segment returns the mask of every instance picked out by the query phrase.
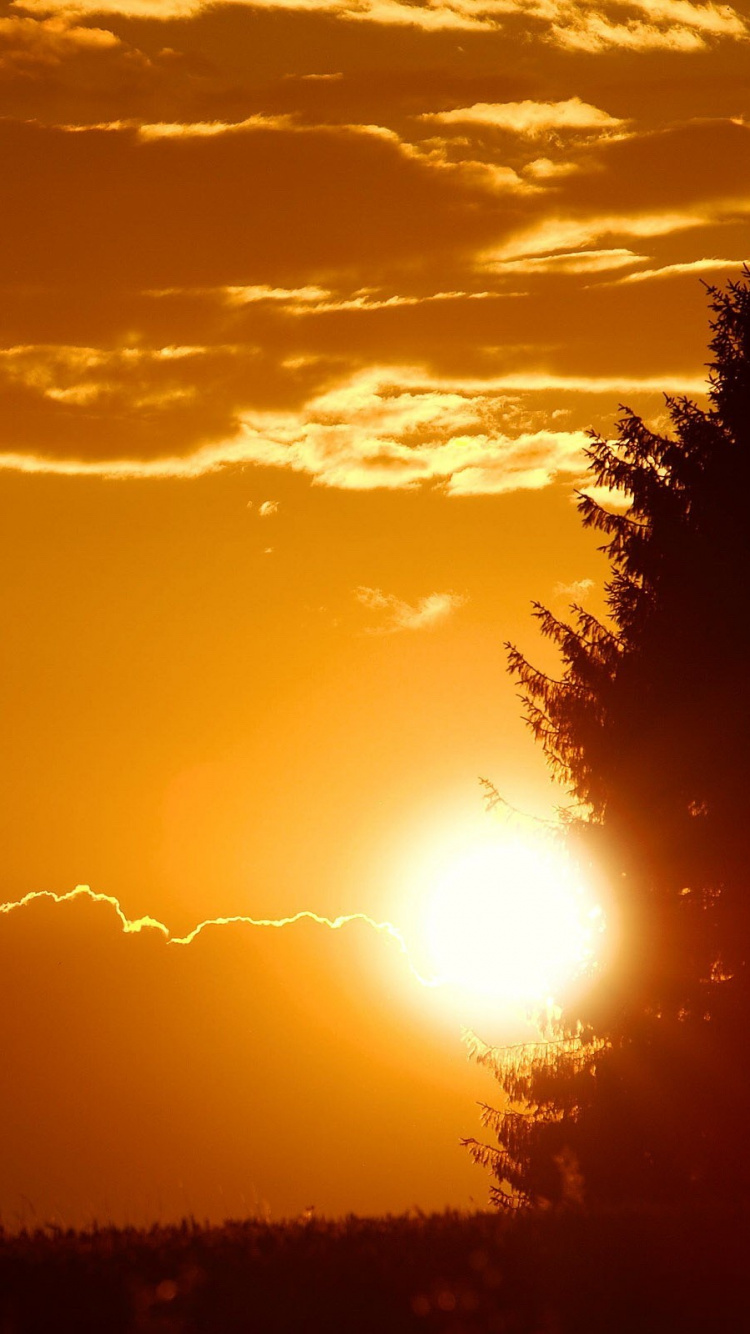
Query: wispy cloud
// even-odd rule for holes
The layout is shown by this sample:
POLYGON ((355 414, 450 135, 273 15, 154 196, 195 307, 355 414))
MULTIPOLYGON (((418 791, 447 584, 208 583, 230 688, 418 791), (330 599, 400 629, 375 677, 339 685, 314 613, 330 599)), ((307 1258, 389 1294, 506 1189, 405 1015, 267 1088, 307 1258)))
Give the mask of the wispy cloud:
POLYGON ((401 631, 413 631, 431 629, 444 622, 467 601, 466 597, 452 592, 434 592, 411 604, 379 589, 362 586, 355 590, 355 599, 369 610, 378 613, 383 618, 377 626, 367 628, 366 633, 378 635, 391 634, 401 631))
POLYGON ((554 587, 554 596, 560 598, 570 600, 578 604, 582 604, 595 588, 595 582, 589 578, 583 578, 569 583, 557 582, 554 587))
POLYGON ((152 291, 146 294, 157 299, 169 297, 204 296, 237 308, 268 303, 285 307, 289 314, 330 313, 352 311, 364 312, 460 301, 502 300, 513 294, 505 291, 469 291, 459 290, 431 292, 410 295, 373 288, 363 287, 348 295, 336 294, 332 290, 312 285, 299 288, 278 288, 260 284, 245 286, 225 286, 205 289, 179 288, 152 291))
MULTIPOLYGON (((240 134, 260 130, 278 129, 287 130, 293 126, 293 120, 288 114, 276 115, 256 114, 237 121, 228 122, 219 120, 207 121, 136 123, 132 125, 139 138, 145 141, 165 139, 202 139, 235 134, 240 134)), ((115 122, 111 126, 103 125, 94 128, 119 130, 128 127, 121 122, 115 122)))
POLYGON ((588 250, 581 250, 543 255, 534 255, 512 260, 496 262, 493 267, 497 273, 568 273, 572 274, 605 272, 609 270, 618 269, 643 262, 645 257, 625 248, 615 248, 588 250))
POLYGON ((698 274, 704 272, 739 271, 743 263, 742 259, 731 260, 714 258, 703 258, 678 263, 666 264, 656 268, 651 268, 624 276, 614 281, 619 285, 626 283, 639 283, 678 276, 698 274))

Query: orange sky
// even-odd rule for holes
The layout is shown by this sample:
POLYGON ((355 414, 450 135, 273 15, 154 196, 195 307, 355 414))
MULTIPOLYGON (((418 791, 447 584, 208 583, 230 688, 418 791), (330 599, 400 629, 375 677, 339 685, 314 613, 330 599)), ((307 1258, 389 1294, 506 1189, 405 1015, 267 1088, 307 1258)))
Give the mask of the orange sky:
MULTIPOLYGON (((256 4, 166 0, 19 0, 0 4, 0 286, 0 414, 3 901, 84 884, 182 932, 208 916, 366 913, 410 929, 418 907, 421 863, 482 818, 478 776, 489 776, 510 801, 544 816, 558 797, 523 726, 501 646, 509 637, 532 649, 531 597, 562 613, 572 595, 599 606, 604 568, 571 503, 589 425, 608 431, 621 401, 660 422, 663 391, 701 393, 708 323, 699 277, 722 284, 747 256, 750 168, 747 124, 750 7, 669 1, 459 0, 414 5, 392 0, 260 0, 256 4)), ((476 1099, 494 1090, 467 1062, 458 1031, 472 1016, 449 1012, 415 981, 394 942, 358 923, 333 933, 308 921, 282 931, 218 927, 181 951, 153 932, 125 936, 107 904, 41 902, 0 918, 2 1060, 0 1207, 3 1222, 227 1215, 245 1210, 361 1212, 484 1202, 487 1184, 457 1143, 477 1129, 476 1099)))

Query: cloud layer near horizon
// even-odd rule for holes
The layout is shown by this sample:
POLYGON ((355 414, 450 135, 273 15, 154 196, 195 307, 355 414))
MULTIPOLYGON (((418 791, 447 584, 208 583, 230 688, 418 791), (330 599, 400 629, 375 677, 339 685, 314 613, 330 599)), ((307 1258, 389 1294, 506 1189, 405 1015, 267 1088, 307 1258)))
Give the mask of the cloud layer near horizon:
POLYGON ((426 1209, 469 1199, 476 1176, 458 1142, 470 1088, 481 1084, 455 1037, 415 1023, 404 1000, 417 985, 396 942, 359 920, 333 931, 308 919, 278 931, 236 922, 204 930, 189 946, 167 943, 162 929, 124 933, 112 905, 79 900, 54 904, 41 898, 12 913, 0 912, 0 1020, 6 1081, 0 1123, 7 1167, 1 1186, 4 1225, 143 1225, 187 1217, 298 1216, 312 1203, 324 1215, 407 1210, 418 1199, 426 1209), (367 1127, 367 1155, 362 1157, 362 1127, 367 1127))
POLYGON ((706 318, 696 278, 720 282, 740 271, 750 206, 750 156, 742 74, 749 25, 741 7, 673 1, 572 6, 567 1, 409 6, 383 0, 354 8, 329 3, 204 5, 197 0, 154 5, 148 0, 27 0, 0 7, 0 82, 9 111, 0 128, 6 171, 0 186, 3 244, 0 254, 0 468, 24 471, 133 477, 194 476, 243 463, 290 469, 328 487, 359 489, 435 486, 457 496, 535 488, 580 475, 585 429, 609 422, 625 400, 659 421, 660 392, 702 392, 706 318), (263 58, 273 18, 286 25, 281 67, 263 58), (378 35, 398 29, 404 67, 389 65, 378 35), (458 62, 456 32, 471 42, 458 62))

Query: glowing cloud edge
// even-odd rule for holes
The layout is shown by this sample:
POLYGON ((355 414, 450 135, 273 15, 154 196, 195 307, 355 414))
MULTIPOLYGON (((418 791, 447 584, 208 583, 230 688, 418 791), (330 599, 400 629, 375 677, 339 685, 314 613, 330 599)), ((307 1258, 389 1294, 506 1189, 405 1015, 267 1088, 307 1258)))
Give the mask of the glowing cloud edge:
POLYGON ((239 925, 263 928, 283 928, 307 920, 336 931, 354 922, 361 921, 378 933, 383 934, 395 942, 406 959, 411 973, 423 987, 433 988, 442 984, 442 978, 425 978, 414 966, 408 945, 401 931, 391 922, 377 920, 364 913, 343 914, 333 918, 308 910, 302 910, 292 915, 279 918, 254 918, 248 915, 236 915, 203 920, 184 936, 174 936, 166 924, 148 915, 132 919, 125 914, 118 899, 114 896, 92 890, 90 886, 82 884, 62 894, 49 890, 31 891, 18 900, 0 903, 0 916, 7 915, 36 901, 47 900, 59 905, 83 898, 95 903, 104 903, 113 908, 120 921, 123 934, 138 934, 147 930, 155 930, 161 934, 168 945, 189 945, 208 928, 239 925))

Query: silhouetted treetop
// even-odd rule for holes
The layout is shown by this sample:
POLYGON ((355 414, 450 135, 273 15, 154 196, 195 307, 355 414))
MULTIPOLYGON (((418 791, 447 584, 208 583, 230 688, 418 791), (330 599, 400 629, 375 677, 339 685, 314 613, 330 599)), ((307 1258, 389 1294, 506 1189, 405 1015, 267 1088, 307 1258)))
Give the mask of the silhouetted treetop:
MULTIPOLYGON (((709 408, 705 411, 686 398, 666 397, 672 434, 658 434, 629 409, 623 409, 615 441, 593 435, 587 458, 595 495, 585 492, 578 496, 583 525, 603 533, 612 572, 607 588, 608 626, 574 605, 570 625, 536 604, 542 633, 558 646, 564 671, 555 681, 536 670, 516 648, 509 644, 510 667, 524 689, 528 718, 559 777, 601 818, 610 803, 622 796, 625 757, 642 748, 646 728, 652 728, 680 752, 684 806, 706 804, 706 741, 712 748, 731 714, 733 733, 739 717, 724 692, 736 689, 748 651, 747 584, 750 527, 748 521, 750 370, 750 296, 746 284, 736 283, 723 293, 710 288, 714 313, 709 408), (608 508, 597 498, 604 488, 626 508, 608 508), (696 757, 691 767, 685 745, 696 757)), ((639 803, 649 777, 639 765, 639 803)))

